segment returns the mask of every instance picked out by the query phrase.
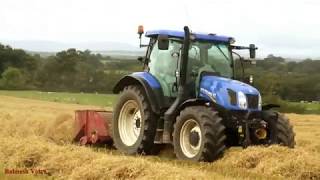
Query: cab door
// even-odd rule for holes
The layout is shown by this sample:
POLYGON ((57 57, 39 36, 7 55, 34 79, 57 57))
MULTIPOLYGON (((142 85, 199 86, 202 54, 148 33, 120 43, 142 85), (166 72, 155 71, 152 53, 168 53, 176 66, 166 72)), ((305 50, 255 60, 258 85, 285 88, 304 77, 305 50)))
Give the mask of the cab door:
POLYGON ((154 76, 155 76, 161 85, 162 91, 163 89, 164 96, 169 97, 176 97, 177 93, 177 79, 175 75, 177 70, 178 63, 179 57, 179 53, 182 45, 179 42, 169 39, 169 48, 166 50, 160 50, 158 47, 158 42, 156 41, 152 48, 149 59, 149 72, 154 76))

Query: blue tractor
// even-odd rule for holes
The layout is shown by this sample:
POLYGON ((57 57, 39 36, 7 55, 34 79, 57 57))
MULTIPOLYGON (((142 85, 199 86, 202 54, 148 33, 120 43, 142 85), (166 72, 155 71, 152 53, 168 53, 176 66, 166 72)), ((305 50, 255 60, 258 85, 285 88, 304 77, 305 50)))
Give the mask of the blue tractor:
MULTIPOLYGON (((117 149, 127 154, 155 154, 162 144, 171 144, 178 159, 186 160, 211 162, 222 156, 226 148, 232 146, 266 145, 277 144, 293 148, 295 144, 293 129, 288 120, 284 115, 271 109, 277 105, 262 105, 261 95, 257 89, 250 85, 249 80, 239 81, 235 74, 235 62, 233 58, 234 50, 248 49, 250 53, 250 59, 255 59, 256 46, 252 44, 247 47, 233 45, 234 41, 233 37, 219 36, 215 34, 191 33, 188 27, 184 26, 184 31, 160 30, 146 32, 145 36, 150 38, 149 45, 141 45, 141 36, 144 32, 143 27, 139 25, 138 32, 140 39, 140 46, 147 47, 146 56, 138 59, 143 63, 144 71, 133 73, 122 78, 114 88, 114 93, 120 93, 118 101, 114 107, 112 125, 112 136, 117 149)), ((240 58, 241 61, 253 61, 240 58)))

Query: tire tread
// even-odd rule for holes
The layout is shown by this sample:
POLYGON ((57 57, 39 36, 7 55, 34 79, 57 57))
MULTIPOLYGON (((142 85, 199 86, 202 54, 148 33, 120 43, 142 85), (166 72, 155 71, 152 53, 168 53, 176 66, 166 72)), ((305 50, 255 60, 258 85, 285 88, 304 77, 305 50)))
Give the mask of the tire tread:
POLYGON ((203 106, 192 106, 186 108, 180 112, 180 114, 177 118, 174 128, 173 138, 174 140, 173 145, 174 143, 174 152, 179 159, 191 160, 200 161, 211 162, 221 157, 222 157, 223 153, 226 148, 225 144, 226 136, 224 132, 225 128, 221 123, 222 119, 215 110, 209 107, 203 106), (200 154, 196 156, 196 159, 189 159, 185 156, 183 154, 180 147, 180 143, 179 138, 180 130, 178 126, 186 120, 182 118, 188 115, 192 115, 199 119, 200 124, 203 128, 203 149, 199 152, 200 154))

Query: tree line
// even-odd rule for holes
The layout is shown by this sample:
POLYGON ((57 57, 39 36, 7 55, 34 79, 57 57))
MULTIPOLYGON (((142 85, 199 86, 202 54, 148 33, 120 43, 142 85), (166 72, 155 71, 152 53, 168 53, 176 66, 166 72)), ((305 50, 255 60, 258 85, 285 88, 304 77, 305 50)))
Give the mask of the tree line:
POLYGON ((142 69, 136 61, 131 60, 111 59, 107 56, 105 57, 100 54, 92 54, 89 50, 81 51, 74 49, 70 49, 56 53, 54 56, 42 57, 39 55, 31 55, 20 49, 14 49, 9 46, 0 45, 0 88, 8 90, 31 90, 54 91, 83 92, 93 92, 110 93, 114 85, 119 79, 121 77, 133 71, 138 71, 142 69))
POLYGON ((320 60, 315 60, 307 59, 298 62, 294 61, 287 61, 283 58, 272 55, 271 55, 257 62, 256 66, 247 68, 246 71, 254 76, 255 80, 254 84, 260 91, 264 96, 275 96, 279 97, 284 100, 293 101, 297 102, 300 101, 320 101, 320 60))
MULTIPOLYGON (((93 53, 88 50, 84 51, 80 51, 75 49, 70 49, 56 53, 55 55, 47 57, 42 57, 39 55, 32 55, 20 49, 15 49, 11 47, 0 44, 0 88, 10 90, 30 90, 53 91, 84 92, 92 92, 111 93, 112 88, 121 77, 129 73, 142 70, 142 65, 138 61, 132 60, 117 59, 112 57, 93 53)), ((291 61, 272 55, 270 55, 265 58, 257 61, 255 66, 244 65, 246 76, 253 75, 254 79, 254 86, 258 88, 264 97, 278 97, 284 100, 293 101, 320 101, 320 61, 308 59, 299 62, 291 61)))

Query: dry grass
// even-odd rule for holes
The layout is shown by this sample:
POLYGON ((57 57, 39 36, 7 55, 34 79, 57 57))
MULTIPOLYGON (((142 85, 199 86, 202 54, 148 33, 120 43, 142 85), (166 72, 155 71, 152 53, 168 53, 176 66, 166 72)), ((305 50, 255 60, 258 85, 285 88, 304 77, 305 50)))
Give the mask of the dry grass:
POLYGON ((75 179, 250 179, 320 179, 320 116, 288 114, 294 126, 296 133, 297 146, 294 150, 276 146, 266 148, 260 147, 252 147, 244 150, 240 148, 232 148, 228 150, 223 158, 213 163, 194 163, 175 160, 168 151, 159 157, 137 157, 120 155, 117 151, 100 148, 80 147, 69 142, 72 138, 74 110, 79 109, 97 108, 98 107, 55 103, 0 96, 0 118, 1 122, 0 135, 0 168, 29 168, 46 169, 48 174, 35 176, 31 175, 20 176, 0 174, 0 179, 7 178, 40 178, 75 179))

